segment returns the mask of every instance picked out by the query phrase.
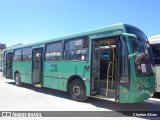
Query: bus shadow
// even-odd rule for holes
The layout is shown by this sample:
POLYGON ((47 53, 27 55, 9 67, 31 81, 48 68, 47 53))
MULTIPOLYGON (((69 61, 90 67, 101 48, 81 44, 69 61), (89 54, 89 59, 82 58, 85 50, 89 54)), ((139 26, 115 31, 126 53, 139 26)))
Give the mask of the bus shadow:
MULTIPOLYGON (((37 88, 32 85, 23 83, 24 84, 20 87, 32 90, 38 92, 45 94, 51 95, 64 98, 69 99, 70 99, 70 96, 65 92, 58 90, 47 88, 43 87, 41 88, 37 88)), ((16 86, 14 82, 6 82, 9 84, 16 86)))
MULTIPOLYGON (((92 97, 88 98, 85 102, 86 103, 93 105, 100 108, 106 109, 106 111, 111 110, 115 112, 119 113, 123 116, 133 116, 133 115, 134 110, 136 114, 137 111, 142 112, 149 111, 151 112, 160 111, 160 102, 152 100, 150 100, 150 99, 140 103, 126 103, 128 104, 124 103, 117 103, 109 101, 96 98, 90 98, 92 97)), ((65 92, 57 90, 46 88, 42 87, 44 88, 37 88, 33 86, 28 84, 25 84, 21 87, 25 88, 38 92, 51 95, 53 96, 60 97, 66 99, 71 99, 69 95, 65 92)), ((15 83, 13 82, 7 82, 7 83, 15 86, 15 83)), ((146 117, 145 119, 147 119, 146 117)))
POLYGON ((158 92, 156 92, 153 97, 154 98, 160 99, 160 93, 158 92))
POLYGON ((89 98, 89 100, 87 102, 98 107, 104 108, 116 111, 160 111, 160 102, 152 100, 150 100, 150 99, 140 103, 117 103, 105 100, 101 100, 94 98, 89 98))
MULTIPOLYGON (((128 116, 132 117, 134 116, 134 117, 138 117, 140 116, 135 116, 133 115, 138 114, 144 114, 148 115, 146 114, 150 113, 159 115, 160 109, 160 102, 152 100, 150 100, 150 99, 140 103, 116 103, 111 101, 103 100, 95 98, 89 98, 87 101, 87 103, 91 104, 100 108, 103 108, 107 110, 111 110, 114 112, 111 114, 118 113, 120 114, 120 117, 124 117, 128 116)), ((151 117, 155 117, 153 118, 159 120, 159 116, 158 118, 153 116, 150 117, 144 116, 140 117, 142 118, 147 119, 151 119, 151 117)))

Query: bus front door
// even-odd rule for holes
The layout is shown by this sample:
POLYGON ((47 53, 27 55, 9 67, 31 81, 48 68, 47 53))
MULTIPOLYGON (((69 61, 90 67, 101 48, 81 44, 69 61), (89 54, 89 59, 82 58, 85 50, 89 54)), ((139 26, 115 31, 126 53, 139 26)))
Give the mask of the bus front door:
POLYGON ((33 53, 32 58, 33 65, 32 66, 32 82, 35 87, 41 87, 42 77, 42 72, 43 66, 42 68, 43 62, 42 56, 43 50, 42 48, 38 48, 36 49, 35 49, 31 52, 33 53))
POLYGON ((130 76, 129 78, 130 73, 129 73, 130 71, 129 66, 130 64, 128 56, 129 53, 127 45, 127 39, 126 41, 125 36, 121 36, 120 40, 118 42, 118 56, 117 63, 118 61, 117 68, 117 87, 118 89, 117 94, 117 98, 118 102, 123 103, 127 103, 128 101, 130 86, 129 83, 130 85, 130 76))
POLYGON ((7 78, 11 79, 12 77, 12 53, 10 52, 6 54, 6 78, 7 78))

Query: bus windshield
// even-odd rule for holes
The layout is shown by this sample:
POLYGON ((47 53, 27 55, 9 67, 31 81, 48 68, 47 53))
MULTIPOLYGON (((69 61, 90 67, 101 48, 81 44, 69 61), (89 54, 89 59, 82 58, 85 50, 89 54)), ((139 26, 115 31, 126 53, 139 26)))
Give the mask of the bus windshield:
POLYGON ((132 49, 132 53, 137 52, 137 55, 135 56, 136 72, 137 76, 150 76, 154 75, 155 70, 154 65, 153 55, 152 50, 147 38, 144 33, 139 30, 135 28, 130 27, 126 27, 127 32, 133 34, 137 36, 137 42, 133 39, 131 39, 132 49), (138 49, 135 49, 136 48, 138 49))

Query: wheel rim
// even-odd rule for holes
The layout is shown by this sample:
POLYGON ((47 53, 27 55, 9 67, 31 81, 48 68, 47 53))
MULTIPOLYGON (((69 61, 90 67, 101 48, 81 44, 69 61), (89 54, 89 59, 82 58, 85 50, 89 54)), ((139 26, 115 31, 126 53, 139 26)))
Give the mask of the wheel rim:
POLYGON ((79 96, 81 94, 81 90, 79 86, 74 86, 73 89, 73 94, 77 96, 79 96))

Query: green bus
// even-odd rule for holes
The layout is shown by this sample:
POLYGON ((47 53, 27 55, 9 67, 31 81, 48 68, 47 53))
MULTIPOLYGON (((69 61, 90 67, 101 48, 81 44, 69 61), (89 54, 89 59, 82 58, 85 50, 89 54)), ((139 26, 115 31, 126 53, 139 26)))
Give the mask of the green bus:
POLYGON ((156 92, 160 92, 160 36, 153 36, 152 39, 149 40, 150 43, 153 51, 154 59, 155 63, 156 75, 156 81, 157 83, 156 92))
POLYGON ((117 24, 104 27, 86 31, 79 33, 62 37, 40 42, 26 45, 18 46, 13 48, 9 48, 4 50, 3 70, 3 76, 7 78, 15 80, 15 85, 20 86, 24 83, 32 84, 36 87, 43 87, 55 89, 68 92, 73 100, 80 101, 84 101, 89 97, 93 97, 112 101, 122 103, 132 103, 141 102, 150 98, 154 94, 156 86, 155 81, 155 69, 152 50, 145 34, 139 29, 133 26, 121 23, 117 24))

